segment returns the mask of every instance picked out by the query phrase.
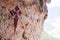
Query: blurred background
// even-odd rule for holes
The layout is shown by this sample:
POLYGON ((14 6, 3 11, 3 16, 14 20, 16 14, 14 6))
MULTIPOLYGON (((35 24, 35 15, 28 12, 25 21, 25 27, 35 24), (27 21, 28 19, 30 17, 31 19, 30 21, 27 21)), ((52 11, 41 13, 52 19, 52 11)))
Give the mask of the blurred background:
POLYGON ((48 8, 48 16, 46 20, 45 19, 44 28, 44 32, 43 32, 41 40, 60 40, 60 0, 51 0, 51 3, 47 4, 48 8))

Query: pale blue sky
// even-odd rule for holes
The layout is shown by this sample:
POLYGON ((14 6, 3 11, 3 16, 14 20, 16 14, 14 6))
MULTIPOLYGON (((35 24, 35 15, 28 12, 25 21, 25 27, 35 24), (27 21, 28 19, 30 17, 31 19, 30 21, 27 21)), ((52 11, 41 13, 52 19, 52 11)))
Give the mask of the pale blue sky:
POLYGON ((48 33, 50 35, 57 38, 60 38, 60 0, 52 0, 50 4, 48 6, 48 17, 45 22, 44 27, 44 31, 48 33))

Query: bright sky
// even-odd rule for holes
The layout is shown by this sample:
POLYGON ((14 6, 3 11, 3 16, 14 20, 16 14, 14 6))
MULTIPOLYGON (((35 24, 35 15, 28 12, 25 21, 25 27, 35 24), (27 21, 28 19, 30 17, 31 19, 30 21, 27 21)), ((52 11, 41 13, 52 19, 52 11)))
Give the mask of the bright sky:
POLYGON ((60 7, 60 0, 51 0, 51 2, 52 3, 48 4, 48 7, 52 8, 55 7, 60 7))
POLYGON ((51 0, 51 4, 48 5, 48 11, 49 9, 48 13, 48 17, 46 21, 45 22, 45 26, 44 24, 45 28, 44 26, 44 31, 48 33, 50 35, 57 38, 60 38, 60 0, 51 0))

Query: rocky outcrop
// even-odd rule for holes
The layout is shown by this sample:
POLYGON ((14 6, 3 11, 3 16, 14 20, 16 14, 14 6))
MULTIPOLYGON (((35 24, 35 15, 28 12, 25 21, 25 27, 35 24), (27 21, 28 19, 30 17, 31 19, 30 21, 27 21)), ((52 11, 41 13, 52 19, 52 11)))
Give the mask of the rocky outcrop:
POLYGON ((0 0, 0 39, 3 40, 40 40, 42 31, 43 31, 43 26, 45 18, 46 19, 48 11, 47 8, 46 4, 46 0, 0 0))

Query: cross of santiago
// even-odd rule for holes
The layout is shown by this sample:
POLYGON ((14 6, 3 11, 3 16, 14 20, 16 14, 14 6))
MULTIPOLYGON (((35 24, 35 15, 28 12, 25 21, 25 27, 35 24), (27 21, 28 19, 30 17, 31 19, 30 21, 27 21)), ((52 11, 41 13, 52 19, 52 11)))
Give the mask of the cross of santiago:
POLYGON ((14 15, 14 31, 16 31, 17 24, 18 20, 18 15, 21 15, 21 11, 17 11, 19 10, 19 7, 17 5, 15 8, 15 11, 13 10, 10 11, 10 13, 13 17, 14 15))

